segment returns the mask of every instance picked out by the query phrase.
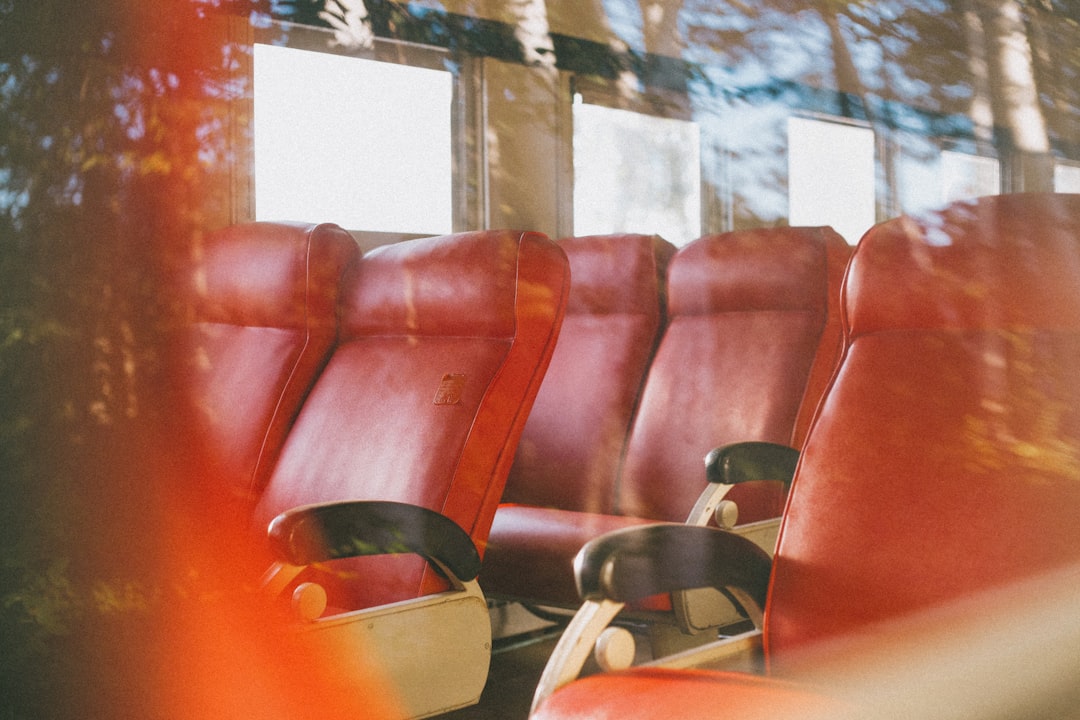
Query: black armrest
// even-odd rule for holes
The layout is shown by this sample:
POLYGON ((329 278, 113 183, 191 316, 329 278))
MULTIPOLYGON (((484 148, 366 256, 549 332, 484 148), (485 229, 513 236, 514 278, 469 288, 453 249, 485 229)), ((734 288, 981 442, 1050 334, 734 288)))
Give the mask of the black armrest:
POLYGON ((774 480, 781 481, 790 486, 799 457, 799 450, 779 444, 764 442, 741 442, 713 449, 706 456, 705 461, 707 481, 713 483, 730 485, 753 480, 774 480))
POLYGON ((587 543, 575 557, 575 570, 579 593, 586 600, 606 599, 621 602, 632 602, 656 594, 706 587, 739 589, 748 594, 760 607, 764 607, 771 567, 771 559, 765 551, 745 538, 716 528, 675 524, 658 524, 625 528, 606 534, 587 543))
POLYGON ((441 563, 461 581, 472 580, 478 575, 481 563, 478 552, 467 533, 447 517, 422 507, 401 503, 381 501, 349 501, 299 507, 280 514, 269 524, 268 533, 272 548, 285 562, 300 566, 333 559, 370 555, 413 553, 441 563))

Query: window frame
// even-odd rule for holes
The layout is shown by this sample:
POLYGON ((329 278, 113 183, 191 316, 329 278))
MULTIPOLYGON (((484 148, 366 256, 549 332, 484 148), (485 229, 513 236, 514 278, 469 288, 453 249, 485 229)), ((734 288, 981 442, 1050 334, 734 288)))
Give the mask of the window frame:
POLYGON ((703 126, 695 121, 690 94, 683 90, 645 85, 631 72, 627 71, 617 76, 609 77, 571 72, 563 73, 563 90, 560 94, 561 114, 567 119, 558 140, 562 173, 567 179, 566 188, 560 195, 559 202, 565 209, 560 214, 560 234, 566 236, 575 234, 573 107, 579 96, 581 103, 636 113, 656 118, 678 120, 695 123, 698 128, 698 161, 697 176, 699 200, 699 236, 726 230, 725 223, 730 221, 722 210, 722 202, 716 191, 706 180, 704 163, 707 138, 703 126))
MULTIPOLYGON (((231 32, 233 39, 248 49, 237 69, 246 80, 248 91, 241 99, 233 122, 239 169, 233 182, 234 207, 231 222, 251 221, 255 218, 254 147, 253 127, 254 113, 254 80, 253 49, 256 44, 276 45, 302 50, 430 69, 449 71, 452 77, 452 95, 450 112, 451 160, 451 232, 461 232, 482 227, 483 208, 487 191, 480 152, 472 150, 481 146, 483 110, 479 99, 482 74, 475 59, 467 55, 456 57, 446 49, 374 36, 369 46, 359 48, 342 46, 336 42, 332 30, 274 19, 263 27, 254 27, 245 19, 237 19, 231 32)), ((345 227, 365 251, 378 246, 431 235, 407 231, 378 231, 345 227)))
MULTIPOLYGON (((787 163, 786 191, 788 203, 787 221, 791 223, 792 192, 791 187, 791 135, 790 128, 792 120, 801 120, 829 124, 868 131, 871 135, 872 155, 871 162, 872 166, 871 187, 873 199, 873 217, 870 224, 864 230, 881 221, 886 215, 889 202, 889 194, 892 190, 892 183, 883 181, 883 173, 887 165, 888 157, 884 139, 871 122, 827 113, 803 111, 794 111, 789 114, 786 121, 787 163)), ((858 243, 859 237, 844 237, 849 244, 858 243)))

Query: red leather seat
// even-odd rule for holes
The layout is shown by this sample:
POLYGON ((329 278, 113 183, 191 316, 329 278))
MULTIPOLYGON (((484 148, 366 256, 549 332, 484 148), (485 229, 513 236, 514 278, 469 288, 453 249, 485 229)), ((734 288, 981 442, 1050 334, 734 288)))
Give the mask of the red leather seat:
MULTIPOLYGON (((599 425, 591 397, 609 386, 592 379, 597 375, 618 379, 631 388, 637 381, 637 369, 616 352, 575 357, 576 366, 553 365, 543 391, 558 399, 558 412, 550 410, 540 417, 547 449, 562 449, 563 456, 590 458, 588 473, 574 471, 584 463, 561 463, 562 455, 544 460, 543 472, 521 473, 531 492, 520 489, 497 512, 481 581, 488 593, 540 603, 577 607, 578 599, 572 571, 572 558, 585 542, 613 529, 659 520, 685 522, 707 484, 701 461, 713 447, 737 440, 763 440, 787 445, 802 439, 795 420, 813 409, 837 356, 839 281, 850 250, 839 236, 827 228, 779 228, 706 236, 679 250, 670 262, 667 291, 668 322, 647 373, 633 420, 616 453, 586 442, 592 436, 579 428, 599 425)), ((573 290, 582 282, 585 292, 641 296, 655 304, 653 285, 632 284, 621 272, 632 265, 621 258, 627 248, 622 246, 605 263, 573 268, 573 290)), ((751 483, 728 493, 738 502, 741 520, 746 523, 780 516, 785 493, 779 483, 751 483)), ((604 317, 565 326, 560 342, 570 347, 611 339, 626 331, 604 317)), ((535 462, 540 454, 522 448, 519 466, 535 462)))
MULTIPOLYGON (((793 481, 774 560, 745 558, 733 566, 743 577, 725 578, 727 551, 753 552, 735 536, 706 528, 659 526, 642 535, 609 536, 582 551, 580 580, 590 613, 605 602, 617 605, 654 592, 705 584, 737 590, 765 605, 761 643, 772 678, 799 677, 807 657, 829 657, 820 667, 853 669, 875 657, 868 651, 901 646, 914 653, 926 682, 947 691, 934 677, 977 677, 988 693, 1003 688, 1017 677, 982 676, 983 671, 932 664, 949 640, 904 646, 914 628, 932 628, 937 638, 963 627, 958 647, 989 634, 1001 635, 1016 618, 1028 629, 1023 607, 1038 597, 1026 581, 1047 592, 1045 574, 1065 573, 1050 585, 1056 603, 1074 590, 1080 556, 1080 387, 1080 196, 1034 194, 995 197, 957 204, 921 219, 900 218, 871 229, 854 253, 844 287, 844 348, 842 361, 813 422, 793 481), (987 604, 982 596, 1016 584, 1017 590, 987 604), (679 556, 697 558, 693 564, 678 564, 679 556)), ((547 669, 536 718, 594 717, 757 717, 790 690, 755 681, 754 694, 743 693, 744 674, 654 669, 591 676, 546 696, 574 672, 554 665, 547 669)), ((811 693, 848 700, 844 686, 821 684, 845 679, 817 673, 811 693)), ((877 669, 904 679, 914 664, 877 669)), ((902 697, 915 688, 892 686, 889 697, 902 697)), ((1076 622, 1061 629, 1069 637, 1076 637, 1076 622)), ((564 636, 565 649, 583 640, 564 636)), ((1033 693, 1024 702, 1053 700, 1033 693)), ((992 662, 1008 662, 1008 649, 992 662)))
POLYGON ((270 528, 271 545, 283 563, 266 579, 272 588, 287 587, 294 579, 324 587, 333 611, 309 623, 309 636, 340 655, 349 642, 362 644, 399 689, 409 713, 420 716, 476 702, 484 683, 490 654, 490 624, 484 599, 475 579, 520 434, 551 357, 563 317, 569 285, 568 263, 560 247, 539 233, 484 231, 398 243, 371 251, 345 273, 339 297, 337 342, 303 405, 253 513, 256 532, 270 528))
MULTIPOLYGON (((400 502, 429 508, 446 516, 469 533, 481 556, 520 433, 547 366, 558 332, 569 280, 563 253, 541 234, 490 231, 407 242, 372 250, 347 273, 340 293, 338 342, 308 397, 254 513, 256 527, 265 527, 278 513, 303 505, 356 498, 400 502)), ((365 607, 417 596, 446 585, 417 557, 389 557, 351 561, 359 566, 335 574, 361 573, 364 582, 343 582, 324 576, 334 604, 344 607, 365 607)))
MULTIPOLYGON (((169 389, 177 400, 169 409, 176 429, 171 441, 183 447, 177 481, 160 491, 175 504, 158 522, 155 539, 180 591, 170 594, 181 602, 170 602, 151 614, 162 626, 155 628, 153 656, 164 672, 142 667, 154 688, 152 704, 155 714, 176 717, 296 717, 311 707, 313 697, 327 715, 396 709, 394 694, 372 672, 350 676, 350 687, 338 692, 342 661, 278 635, 274 599, 250 592, 263 569, 258 550, 266 544, 265 530, 253 548, 248 526, 253 506, 276 464, 277 456, 308 393, 337 339, 336 305, 343 271, 360 258, 359 246, 338 226, 258 222, 233 226, 193 241, 192 253, 174 268, 167 296, 182 320, 166 359, 174 365, 169 389), (355 700, 363 685, 363 703, 355 700)), ((172 481, 172 468, 146 468, 155 478, 172 481)))
MULTIPOLYGON (((643 235, 610 235, 560 239, 571 266, 571 286, 567 312, 553 359, 525 428, 489 540, 489 552, 479 580, 487 593, 504 596, 538 597, 576 605, 577 596, 568 562, 582 545, 580 531, 589 538, 608 530, 607 519, 615 515, 618 475, 635 409, 665 321, 667 267, 677 248, 658 237, 643 235), (566 534, 566 525, 578 530, 566 534)), ((625 521, 615 517, 618 527, 625 521)))
MULTIPOLYGON (((772 228, 705 237, 681 249, 671 263, 669 275, 669 323, 650 370, 628 442, 627 454, 620 477, 619 514, 659 520, 683 521, 703 489, 702 459, 712 448, 735 441, 756 440, 791 445, 795 425, 805 394, 809 375, 827 324, 830 290, 828 279, 843 264, 830 266, 830 260, 846 259, 847 245, 829 228, 772 228)), ((783 487, 748 484, 732 488, 727 497, 738 504, 740 524, 779 517, 785 497, 783 487)))
POLYGON ((360 257, 359 248, 353 238, 336 225, 309 225, 261 222, 242 224, 208 235, 192 262, 176 270, 171 295, 189 314, 172 357, 180 362, 177 387, 182 389, 181 423, 190 445, 189 464, 213 495, 224 490, 235 512, 249 512, 276 464, 277 457, 302 403, 336 341, 336 307, 342 271, 360 257))
POLYGON ((665 321, 665 284, 668 265, 677 248, 655 235, 604 235, 561 239, 559 243, 567 255, 571 271, 571 286, 566 315, 552 362, 525 427, 503 497, 504 502, 599 513, 615 513, 616 482, 628 432, 646 374, 665 321))

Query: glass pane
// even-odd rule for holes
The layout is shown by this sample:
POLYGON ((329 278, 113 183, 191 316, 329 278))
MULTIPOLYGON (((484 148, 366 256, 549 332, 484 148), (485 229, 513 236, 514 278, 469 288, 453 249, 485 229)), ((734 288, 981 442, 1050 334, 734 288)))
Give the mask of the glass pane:
POLYGON ((1001 175, 1000 163, 996 158, 955 151, 939 151, 933 139, 921 139, 914 137, 905 137, 897 158, 897 182, 902 212, 916 213, 940 207, 952 201, 996 194, 1000 193, 1001 175))
POLYGON ((700 142, 698 125, 692 122, 669 119, 579 102, 574 105, 573 115, 574 201, 574 234, 581 235, 621 232, 657 234, 680 247, 701 235, 700 142))
POLYGON ((452 230, 451 114, 452 73, 257 43, 254 54, 255 217, 260 220, 330 221, 354 230, 441 234, 452 230))
POLYGON ((789 197, 789 221, 791 225, 830 225, 850 243, 855 243, 875 221, 875 185, 874 134, 871 129, 844 124, 794 117, 788 121, 789 197))
POLYGON ((1055 165, 1054 174, 1054 188, 1056 192, 1069 193, 1080 193, 1080 165, 1075 165, 1060 163, 1055 165))
POLYGON ((943 204, 956 200, 998 194, 1000 190, 1000 167, 998 159, 951 151, 943 151, 941 156, 942 195, 941 199, 943 204))

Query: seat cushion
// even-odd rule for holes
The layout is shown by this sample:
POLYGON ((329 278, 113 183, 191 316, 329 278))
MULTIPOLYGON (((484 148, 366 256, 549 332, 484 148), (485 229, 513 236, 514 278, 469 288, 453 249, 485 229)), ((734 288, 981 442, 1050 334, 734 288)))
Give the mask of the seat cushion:
POLYGON ((502 597, 536 600, 572 607, 580 603, 573 570, 574 557, 585 543, 607 532, 633 525, 647 524, 653 521, 627 517, 503 503, 496 513, 480 578, 486 592, 490 587, 502 597))
POLYGON ((688 670, 635 669, 582 678, 560 689, 546 700, 532 716, 532 720, 587 718, 591 720, 672 720, 716 720, 781 720, 785 718, 817 718, 834 717, 849 707, 846 703, 828 696, 816 688, 778 680, 741 674, 688 670))

